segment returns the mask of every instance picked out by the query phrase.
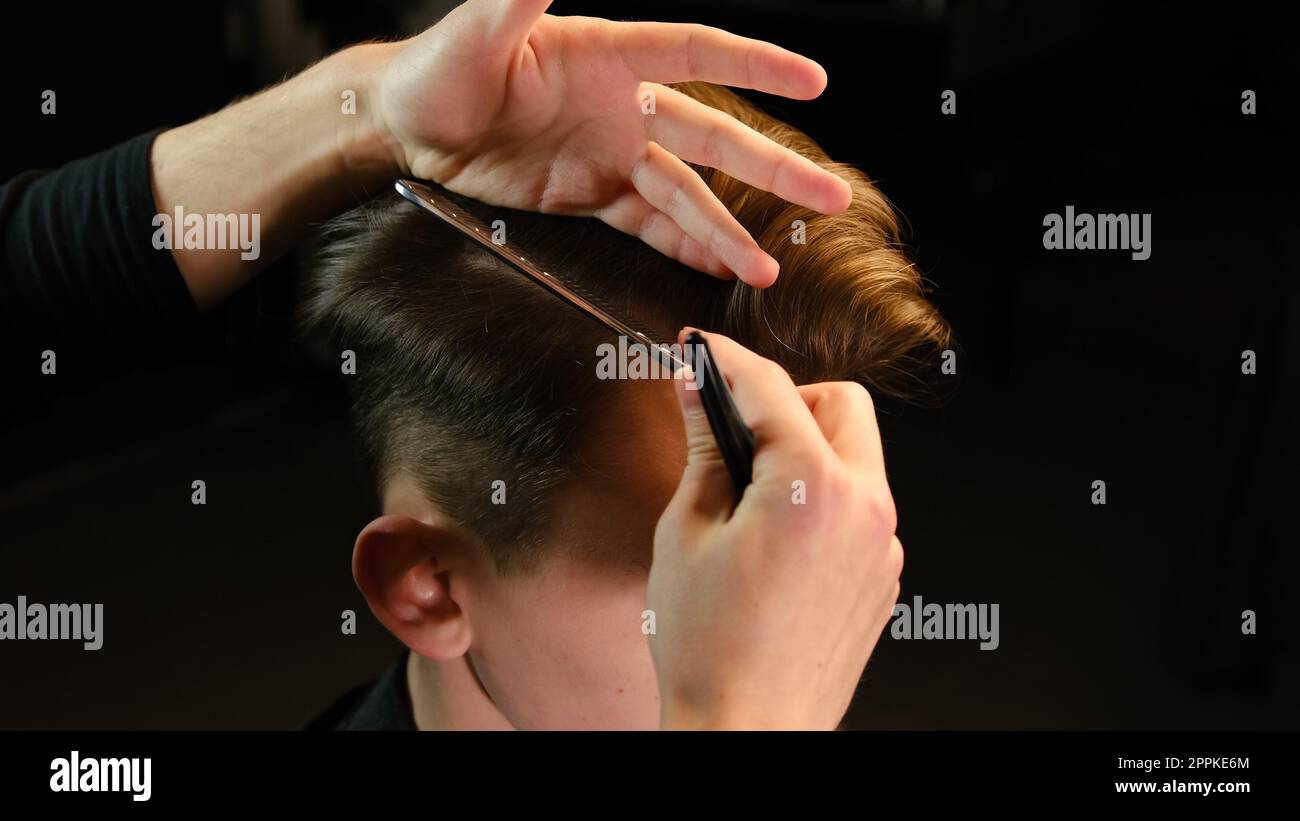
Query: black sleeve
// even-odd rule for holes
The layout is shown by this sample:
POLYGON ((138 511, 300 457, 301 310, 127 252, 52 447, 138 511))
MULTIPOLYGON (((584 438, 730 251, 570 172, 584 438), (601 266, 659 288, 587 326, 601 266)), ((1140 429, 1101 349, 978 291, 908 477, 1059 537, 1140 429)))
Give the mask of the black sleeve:
POLYGON ((74 161, 56 170, 24 172, 0 188, 0 371, 38 368, 40 352, 61 344, 88 345, 183 327, 198 314, 170 251, 152 247, 154 206, 149 152, 158 131, 149 132, 95 155, 74 161))

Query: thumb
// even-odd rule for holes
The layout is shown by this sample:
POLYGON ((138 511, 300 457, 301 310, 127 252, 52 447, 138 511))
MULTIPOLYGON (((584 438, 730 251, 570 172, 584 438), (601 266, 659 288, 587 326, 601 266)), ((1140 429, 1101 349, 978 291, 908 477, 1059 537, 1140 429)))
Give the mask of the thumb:
POLYGON ((487 44, 496 47, 507 48, 521 44, 527 37, 551 4, 552 0, 474 0, 467 4, 485 27, 484 33, 487 44))
POLYGON ((693 511, 707 516, 728 515, 734 509, 734 488, 701 400, 694 373, 689 366, 683 366, 673 383, 682 414, 687 443, 687 465, 673 503, 684 503, 693 511))

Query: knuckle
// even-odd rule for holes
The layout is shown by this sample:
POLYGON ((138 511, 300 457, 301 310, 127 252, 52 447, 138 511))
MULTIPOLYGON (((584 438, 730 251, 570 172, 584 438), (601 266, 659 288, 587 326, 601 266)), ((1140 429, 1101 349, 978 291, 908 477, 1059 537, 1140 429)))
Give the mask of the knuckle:
POLYGON ((759 364, 762 374, 768 379, 779 382, 787 381, 791 381, 788 372, 779 363, 767 358, 762 358, 759 364))
POLYGON ((661 220, 666 219, 665 215, 661 212, 654 209, 648 209, 641 215, 637 229, 637 236, 646 241, 655 236, 661 220))
POLYGON ((849 381, 831 383, 830 389, 834 397, 857 410, 862 411, 874 411, 874 402, 868 390, 860 383, 849 381))
POLYGON ((820 501, 820 507, 841 511, 845 510, 845 503, 851 501, 853 480, 847 469, 834 458, 828 456, 811 460, 804 468, 810 490, 810 497, 820 501))
POLYGON ((699 153, 699 164, 712 168, 720 168, 724 159, 723 144, 728 135, 721 129, 717 120, 713 120, 709 124, 706 131, 701 137, 699 153))
POLYGON ((698 67, 698 57, 697 48, 701 37, 703 26, 698 24, 691 24, 686 30, 685 42, 682 51, 682 57, 687 79, 692 80, 696 79, 698 67))
POLYGON ((694 257, 702 248, 704 253, 707 253, 707 249, 703 249, 695 240, 683 231, 679 231, 676 240, 675 258, 684 261, 694 257))
POLYGON ((727 238, 720 225, 714 224, 710 228, 706 242, 704 244, 707 249, 716 256, 721 259, 727 257, 728 245, 727 238))
POLYGON ((666 199, 663 211, 677 218, 680 218, 686 192, 684 188, 681 184, 674 184, 666 199))
POLYGON ((897 510, 891 494, 885 489, 868 492, 865 497, 865 513, 872 531, 883 538, 892 538, 897 530, 897 510))
POLYGON ((774 191, 778 190, 778 185, 783 177, 788 159, 788 155, 781 154, 769 166, 767 170, 767 178, 764 189, 768 191, 774 191))
POLYGON ((652 161, 648 143, 646 150, 640 153, 629 170, 628 179, 637 190, 641 191, 646 173, 652 161))
POLYGON ((889 573, 893 578, 897 579, 901 576, 905 563, 905 552, 900 541, 896 537, 891 542, 887 557, 887 562, 886 566, 889 573))

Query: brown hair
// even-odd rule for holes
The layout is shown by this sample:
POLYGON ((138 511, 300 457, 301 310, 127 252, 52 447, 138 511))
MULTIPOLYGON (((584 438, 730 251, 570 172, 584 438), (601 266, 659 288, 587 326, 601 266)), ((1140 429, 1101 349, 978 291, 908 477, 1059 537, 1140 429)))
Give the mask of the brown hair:
MULTIPOLYGON (((397 474, 411 475, 432 502, 480 537, 502 571, 529 567, 538 556, 546 523, 546 498, 573 469, 582 420, 607 402, 612 385, 595 379, 596 348, 611 336, 604 330, 395 194, 382 196, 328 224, 301 310, 304 330, 327 332, 336 350, 351 349, 357 354, 357 374, 351 378, 353 413, 363 449, 380 486, 397 474), (499 478, 509 487, 509 505, 491 505, 491 485, 499 478)), ((810 211, 707 168, 696 169, 720 200, 781 266, 776 284, 761 290, 694 272, 596 220, 495 209, 487 219, 504 219, 510 240, 669 342, 684 323, 723 333, 784 366, 799 383, 853 379, 878 392, 906 398, 925 388, 951 338, 947 325, 923 294, 922 280, 901 246, 897 219, 889 202, 860 170, 833 162, 807 135, 772 118, 724 88, 694 83, 676 87, 833 171, 853 185, 850 209, 831 217, 810 211), (804 221, 805 243, 791 242, 796 219, 804 221)))

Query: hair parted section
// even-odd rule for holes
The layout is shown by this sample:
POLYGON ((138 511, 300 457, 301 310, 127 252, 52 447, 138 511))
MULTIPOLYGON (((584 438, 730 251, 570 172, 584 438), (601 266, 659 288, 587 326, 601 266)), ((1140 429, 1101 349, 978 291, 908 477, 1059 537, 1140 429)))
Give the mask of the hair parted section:
POLYGON ((938 353, 951 345, 950 328, 924 294, 922 277, 903 249, 897 217, 891 204, 861 170, 834 161, 806 134, 769 116, 729 90, 695 82, 676 87, 838 175, 853 187, 851 207, 837 215, 824 215, 790 203, 712 169, 697 168, 708 185, 764 250, 779 262, 781 273, 775 285, 766 289, 734 288, 725 315, 725 332, 743 340, 756 352, 780 362, 800 383, 833 380, 856 380, 874 391, 902 398, 920 398, 932 383, 926 376, 937 371, 938 353), (792 242, 797 219, 804 225, 804 243, 792 242))

